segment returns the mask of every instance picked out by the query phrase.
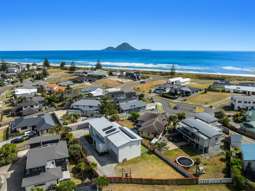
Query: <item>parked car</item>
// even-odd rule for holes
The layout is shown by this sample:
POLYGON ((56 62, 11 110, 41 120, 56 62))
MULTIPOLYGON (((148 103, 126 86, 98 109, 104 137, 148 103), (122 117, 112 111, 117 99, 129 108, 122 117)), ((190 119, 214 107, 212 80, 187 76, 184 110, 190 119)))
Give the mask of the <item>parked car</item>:
POLYGON ((10 142, 14 144, 23 142, 24 140, 24 136, 19 136, 15 138, 10 142))

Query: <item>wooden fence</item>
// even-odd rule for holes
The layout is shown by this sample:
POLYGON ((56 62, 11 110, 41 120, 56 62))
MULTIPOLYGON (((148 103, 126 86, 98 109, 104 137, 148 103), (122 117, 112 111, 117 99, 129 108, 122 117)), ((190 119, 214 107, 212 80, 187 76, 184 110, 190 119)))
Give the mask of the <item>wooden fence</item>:
POLYGON ((198 179, 198 184, 231 184, 233 182, 232 178, 212 178, 208 179, 198 179))
POLYGON ((161 152, 155 149, 152 149, 149 145, 144 142, 142 142, 143 146, 144 146, 152 152, 162 160, 177 171, 178 172, 184 176, 186 178, 193 178, 195 177, 186 170, 173 161, 172 161, 160 153, 161 152))
POLYGON ((140 178, 133 178, 115 177, 107 177, 110 183, 116 183, 131 184, 135 184, 152 185, 191 185, 198 184, 198 179, 196 178, 189 178, 171 179, 158 179, 140 178))

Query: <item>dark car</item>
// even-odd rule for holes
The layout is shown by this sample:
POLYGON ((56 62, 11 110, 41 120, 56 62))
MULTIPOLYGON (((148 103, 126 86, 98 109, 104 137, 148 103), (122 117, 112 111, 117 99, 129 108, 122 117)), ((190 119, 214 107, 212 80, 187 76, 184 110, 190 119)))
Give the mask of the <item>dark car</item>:
POLYGON ((17 137, 12 140, 11 139, 11 143, 15 144, 16 143, 20 143, 24 141, 24 136, 21 136, 17 137))

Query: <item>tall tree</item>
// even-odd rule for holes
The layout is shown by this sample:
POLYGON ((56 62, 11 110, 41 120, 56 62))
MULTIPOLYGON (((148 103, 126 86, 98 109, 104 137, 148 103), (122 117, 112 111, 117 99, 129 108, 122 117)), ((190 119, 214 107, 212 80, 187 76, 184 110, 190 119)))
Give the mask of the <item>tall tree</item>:
POLYGON ((60 64, 60 68, 63 69, 65 68, 66 63, 65 62, 61 62, 60 64))
POLYGON ((45 60, 43 62, 43 66, 46 67, 50 67, 50 63, 46 57, 45 60))
POLYGON ((171 77, 175 76, 176 72, 176 69, 174 64, 172 64, 170 75, 173 76, 171 77))
POLYGON ((8 68, 8 66, 6 62, 2 60, 1 62, 0 71, 6 71, 8 68))
POLYGON ((74 191, 76 187, 74 182, 70 180, 65 180, 63 181, 62 181, 57 185, 56 190, 57 191, 74 191))
POLYGON ((27 70, 30 70, 30 64, 27 64, 26 67, 27 70))
POLYGON ((108 97, 103 97, 101 101, 101 110, 102 114, 105 114, 107 116, 113 115, 118 113, 117 107, 115 103, 108 97))
POLYGON ((109 180, 106 178, 108 177, 102 176, 98 177, 96 180, 97 190, 101 191, 103 188, 104 187, 108 185, 109 185, 109 180))
POLYGON ((95 66, 96 71, 98 69, 102 69, 102 65, 100 61, 101 60, 98 60, 95 66))
POLYGON ((76 70, 76 66, 74 62, 72 62, 69 68, 69 71, 74 72, 76 70))
POLYGON ((15 144, 6 144, 0 148, 0 166, 6 165, 11 163, 15 161, 17 158, 17 149, 15 144))

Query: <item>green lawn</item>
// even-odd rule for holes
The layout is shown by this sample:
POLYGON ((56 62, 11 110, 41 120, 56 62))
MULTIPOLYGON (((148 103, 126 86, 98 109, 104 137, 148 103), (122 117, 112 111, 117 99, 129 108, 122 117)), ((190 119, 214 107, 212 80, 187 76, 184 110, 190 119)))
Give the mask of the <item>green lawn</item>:
POLYGON ((139 178, 156 178, 160 179, 173 178, 183 178, 183 176, 177 172, 171 167, 164 162, 155 155, 150 152, 144 147, 142 147, 141 151, 142 155, 141 156, 122 163, 116 166, 116 173, 119 177, 120 176, 122 175, 122 171, 123 169, 129 172, 131 170, 132 177, 139 178))
MULTIPOLYGON (((204 157, 201 155, 197 153, 192 149, 189 147, 185 147, 185 146, 181 148, 183 149, 176 149, 168 151, 163 152, 163 155, 174 161, 179 156, 188 156, 192 158, 194 160, 196 160, 196 158, 200 158, 201 160, 201 164, 204 168, 205 170, 205 174, 201 175, 202 178, 220 178, 225 176, 225 171, 224 173, 225 167, 225 154, 223 153, 213 156, 208 157, 204 157)), ((195 172, 195 168, 194 167, 190 169, 190 172, 193 173, 195 172)))

